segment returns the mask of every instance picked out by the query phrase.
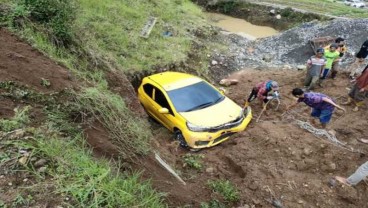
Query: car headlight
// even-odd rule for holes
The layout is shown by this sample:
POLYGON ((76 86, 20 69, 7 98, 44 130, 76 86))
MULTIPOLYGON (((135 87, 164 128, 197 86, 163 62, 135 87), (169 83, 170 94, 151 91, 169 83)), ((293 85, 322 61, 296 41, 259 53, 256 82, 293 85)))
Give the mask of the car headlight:
POLYGON ((195 125, 190 123, 191 122, 186 122, 186 124, 189 130, 191 131, 198 132, 202 132, 210 130, 208 129, 210 128, 195 125))

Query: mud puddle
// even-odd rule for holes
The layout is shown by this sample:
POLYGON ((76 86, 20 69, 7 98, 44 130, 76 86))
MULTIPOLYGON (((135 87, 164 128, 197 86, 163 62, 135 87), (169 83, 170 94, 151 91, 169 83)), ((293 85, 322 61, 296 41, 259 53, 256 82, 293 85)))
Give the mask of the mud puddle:
POLYGON ((260 38, 267 37, 278 34, 279 32, 273 28, 265 26, 262 26, 254 25, 248 22, 243 19, 236 18, 221 14, 215 13, 206 13, 208 19, 213 25, 217 26, 230 33, 234 33, 242 36, 248 39, 253 40, 260 38))

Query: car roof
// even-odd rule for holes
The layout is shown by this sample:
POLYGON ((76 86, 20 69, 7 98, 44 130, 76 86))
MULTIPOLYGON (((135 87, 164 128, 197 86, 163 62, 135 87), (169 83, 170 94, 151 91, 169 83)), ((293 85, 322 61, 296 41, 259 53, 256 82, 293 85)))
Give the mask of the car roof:
POLYGON ((164 90, 168 91, 180 88, 197 83, 201 81, 204 81, 200 78, 189 74, 177 72, 167 71, 168 72, 164 72, 148 76, 148 78, 160 85, 164 90))

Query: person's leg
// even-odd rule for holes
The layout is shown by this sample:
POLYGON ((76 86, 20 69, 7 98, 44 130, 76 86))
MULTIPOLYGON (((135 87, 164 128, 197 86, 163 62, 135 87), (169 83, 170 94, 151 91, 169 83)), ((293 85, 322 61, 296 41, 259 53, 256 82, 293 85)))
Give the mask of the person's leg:
POLYGON ((364 59, 362 58, 356 58, 355 62, 350 66, 350 73, 349 77, 350 79, 354 79, 357 74, 362 70, 363 66, 362 66, 364 63, 364 59))
POLYGON ((310 84, 308 88, 308 90, 313 90, 318 82, 319 80, 319 76, 313 76, 311 80, 310 84))
POLYGON ((356 185, 360 182, 366 177, 368 176, 368 161, 367 161, 358 168, 355 172, 355 173, 350 176, 346 179, 346 182, 351 185, 356 185))
POLYGON ((321 123, 323 128, 326 128, 327 125, 330 121, 332 117, 333 111, 329 110, 322 110, 320 114, 319 119, 321 123))
POLYGON ((324 79, 326 79, 326 78, 329 73, 330 69, 326 68, 323 70, 322 78, 321 76, 322 81, 324 79))
POLYGON ((331 70, 331 78, 334 79, 335 79, 338 72, 338 66, 339 66, 337 61, 335 62, 333 62, 331 70))
POLYGON ((308 89, 310 85, 312 80, 312 76, 311 76, 307 73, 306 77, 304 81, 304 85, 306 89, 308 89))
POLYGON ((257 99, 258 89, 257 87, 254 87, 251 92, 251 93, 248 98, 245 104, 244 105, 245 107, 248 106, 250 102, 252 102, 256 97, 257 99))
POLYGON ((356 84, 355 84, 349 92, 348 95, 349 96, 347 101, 342 103, 343 105, 347 105, 352 103, 356 94, 359 90, 356 84))

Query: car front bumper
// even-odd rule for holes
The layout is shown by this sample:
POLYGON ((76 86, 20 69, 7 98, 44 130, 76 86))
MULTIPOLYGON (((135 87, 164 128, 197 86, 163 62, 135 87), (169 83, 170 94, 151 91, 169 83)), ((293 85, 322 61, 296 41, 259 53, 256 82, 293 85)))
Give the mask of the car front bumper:
POLYGON ((183 132, 182 132, 185 139, 189 147, 196 149, 203 148, 211 147, 216 145, 227 140, 233 134, 245 130, 252 118, 252 112, 250 107, 247 107, 246 113, 242 122, 238 125, 231 128, 223 129, 219 130, 215 132, 193 132, 188 130, 183 132))

